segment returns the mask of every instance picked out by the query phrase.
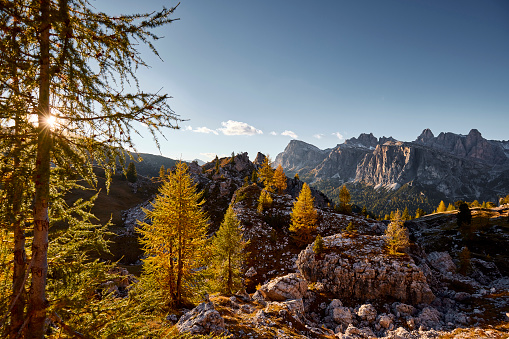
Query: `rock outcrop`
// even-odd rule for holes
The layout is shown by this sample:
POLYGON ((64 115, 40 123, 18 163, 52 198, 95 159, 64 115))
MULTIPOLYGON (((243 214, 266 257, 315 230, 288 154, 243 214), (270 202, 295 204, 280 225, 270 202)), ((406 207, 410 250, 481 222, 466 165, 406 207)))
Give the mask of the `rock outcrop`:
POLYGON ((200 303, 197 307, 196 307, 182 316, 177 323, 176 326, 179 331, 194 334, 221 334, 225 330, 224 320, 221 316, 218 311, 216 311, 212 302, 200 303))
POLYGON ((280 277, 276 278, 261 287, 259 291, 263 296, 266 300, 275 301, 284 301, 290 299, 302 299, 307 289, 307 283, 299 274, 293 273, 280 277))
POLYGON ((338 298, 354 298, 360 300, 368 300, 392 298, 409 304, 429 303, 433 301, 435 297, 430 288, 422 271, 409 256, 405 255, 397 258, 389 257, 383 252, 384 246, 383 238, 379 236, 359 235, 355 237, 345 237, 340 234, 323 238, 325 250, 323 257, 316 256, 312 249, 312 243, 300 253, 297 262, 297 266, 302 275, 308 282, 320 282, 326 291, 338 298))

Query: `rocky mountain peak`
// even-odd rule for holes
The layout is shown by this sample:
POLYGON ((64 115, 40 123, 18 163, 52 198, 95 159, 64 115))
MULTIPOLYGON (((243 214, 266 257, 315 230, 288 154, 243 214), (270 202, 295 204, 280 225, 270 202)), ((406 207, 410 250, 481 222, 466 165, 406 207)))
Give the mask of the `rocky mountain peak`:
POLYGON ((265 155, 259 152, 258 152, 253 162, 253 164, 258 166, 262 164, 266 157, 265 155))
POLYGON ((349 139, 344 142, 345 145, 357 146, 361 146, 369 148, 371 147, 375 147, 378 143, 378 139, 371 133, 367 134, 368 133, 361 133, 358 138, 353 137, 349 139))
POLYGON ((421 134, 414 142, 426 144, 428 141, 433 139, 434 138, 434 134, 432 132, 429 128, 427 128, 423 130, 421 134))

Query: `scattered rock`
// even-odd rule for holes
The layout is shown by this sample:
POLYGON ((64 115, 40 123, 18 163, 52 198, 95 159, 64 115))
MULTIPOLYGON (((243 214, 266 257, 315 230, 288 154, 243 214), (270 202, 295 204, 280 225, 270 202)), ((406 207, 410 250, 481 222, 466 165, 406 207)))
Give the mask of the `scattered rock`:
POLYGON ((282 301, 290 299, 301 299, 305 295, 307 288, 307 283, 300 275, 295 273, 291 273, 282 277, 275 278, 260 288, 259 291, 263 296, 265 300, 276 301, 282 301))
POLYGON ((377 313, 377 312, 373 305, 369 304, 365 304, 360 306, 359 311, 358 309, 357 314, 361 319, 366 321, 370 323, 372 322, 376 319, 377 313))
POLYGON ((439 311, 432 307, 425 307, 420 314, 418 318, 418 322, 421 326, 425 328, 429 328, 438 329, 440 326, 441 313, 439 311))
POLYGON ((396 302, 392 304, 392 306, 397 315, 405 316, 410 316, 414 314, 416 310, 412 305, 405 304, 403 303, 396 302))
POLYGON ((254 267, 250 267, 245 274, 245 276, 249 278, 254 276, 258 273, 257 272, 254 267))
POLYGON ((333 309, 331 315, 333 320, 337 323, 342 325, 347 326, 352 323, 353 319, 353 317, 352 313, 349 308, 340 306, 333 309))
POLYGON ((382 328, 387 329, 391 329, 391 328, 393 325, 393 317, 392 315, 382 314, 378 317, 378 323, 382 328))
POLYGON ((181 332, 187 332, 193 334, 210 334, 208 333, 218 334, 223 333, 225 329, 224 320, 221 316, 218 311, 216 311, 212 302, 202 303, 182 316, 176 324, 177 329, 181 332))
POLYGON ((444 274, 448 274, 449 273, 454 274, 457 270, 456 266, 452 260, 452 259, 448 252, 433 252, 428 255, 427 260, 431 266, 439 271, 444 274))

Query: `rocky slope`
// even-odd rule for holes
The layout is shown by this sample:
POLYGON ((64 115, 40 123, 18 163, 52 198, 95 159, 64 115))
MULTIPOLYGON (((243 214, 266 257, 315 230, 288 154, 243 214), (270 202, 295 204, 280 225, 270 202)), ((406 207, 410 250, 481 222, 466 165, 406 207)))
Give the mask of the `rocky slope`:
MULTIPOLYGON (((260 190, 255 184, 239 189, 232 198, 232 205, 241 223, 245 237, 251 241, 248 249, 251 253, 244 271, 249 294, 242 290, 230 297, 216 294, 174 322, 184 331, 199 333, 224 333, 235 338, 430 338, 448 337, 469 338, 506 338, 509 332, 507 324, 509 307, 509 278, 500 273, 494 263, 476 258, 472 259, 472 264, 490 268, 491 276, 472 273, 465 275, 457 273, 459 246, 449 246, 448 250, 434 251, 432 245, 449 233, 449 218, 455 219, 453 213, 440 214, 416 221, 411 228, 413 237, 434 227, 434 241, 428 234, 422 247, 418 240, 404 255, 392 256, 385 252, 383 239, 384 223, 354 215, 344 215, 327 208, 319 208, 319 226, 317 232, 324 234, 324 253, 315 255, 312 244, 300 250, 292 241, 286 217, 291 209, 293 198, 288 195, 273 194, 273 206, 263 213, 256 212, 255 202, 260 190), (355 223, 358 232, 355 236, 342 233, 349 222, 355 223), (270 217, 277 214, 281 216, 277 221, 270 217)), ((505 227, 507 216, 504 209, 501 215, 498 210, 493 213, 501 216, 492 221, 501 227, 505 227)))
MULTIPOLYGON (((494 210, 487 226, 476 228, 473 239, 464 240, 459 229, 455 228, 455 212, 433 215, 408 223, 414 243, 405 255, 391 256, 385 252, 383 234, 387 224, 357 215, 343 215, 328 207, 329 200, 317 190, 313 191, 318 211, 318 232, 324 237, 325 250, 320 256, 313 252, 311 243, 300 249, 292 239, 289 227, 291 209, 303 183, 297 179, 287 179, 288 189, 282 195, 272 193, 273 203, 261 213, 256 209, 261 186, 248 182, 251 174, 264 159, 260 153, 254 163, 243 153, 233 158, 219 159, 219 171, 213 162, 200 166, 191 163, 190 171, 199 188, 205 191, 206 203, 204 207, 212 218, 211 233, 217 227, 227 206, 231 204, 240 221, 245 238, 250 241, 247 250, 249 254, 243 270, 246 290, 231 296, 213 294, 192 310, 185 310, 167 317, 167 325, 175 325, 181 332, 224 334, 239 338, 435 338, 444 335, 472 338, 507 338, 506 314, 509 310, 509 277, 495 254, 508 254, 496 248, 508 248, 507 209, 494 210), (471 249, 473 270, 465 275, 457 273, 459 251, 466 245, 471 249), (489 233, 496 246, 475 246, 475 239, 482 238, 481 243, 489 242, 483 237, 489 233), (342 233, 351 221, 358 233, 352 237, 342 233)), ((129 234, 136 219, 143 217, 138 206, 125 212, 126 227, 123 231, 129 234)), ((351 148, 370 149, 369 136, 360 144, 358 139, 351 148)), ((386 140, 384 144, 392 144, 393 140, 386 140)))
MULTIPOLYGON (((484 139, 478 130, 472 129, 467 136, 450 133, 440 133, 437 137, 427 128, 414 142, 402 142, 389 138, 376 139, 372 134, 362 134, 357 138, 350 139, 332 149, 322 151, 311 145, 300 142, 292 141, 285 150, 276 157, 275 164, 281 164, 288 173, 299 173, 300 177, 330 194, 335 193, 335 189, 345 183, 350 183, 353 189, 360 190, 359 195, 364 195, 362 187, 367 186, 377 189, 396 190, 406 185, 417 187, 419 193, 428 196, 434 206, 445 197, 447 201, 465 200, 498 201, 498 195, 506 196, 509 183, 509 141, 493 141, 484 139)), ((356 204, 371 206, 361 199, 356 204)))

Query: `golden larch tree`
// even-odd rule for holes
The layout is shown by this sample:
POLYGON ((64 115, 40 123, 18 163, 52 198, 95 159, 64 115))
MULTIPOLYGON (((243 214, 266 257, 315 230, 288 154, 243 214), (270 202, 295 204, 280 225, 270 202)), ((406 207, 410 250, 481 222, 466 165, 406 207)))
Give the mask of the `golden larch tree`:
POLYGON ((265 189, 270 192, 274 192, 274 170, 272 167, 272 162, 269 156, 266 156, 263 161, 257 173, 258 180, 263 183, 265 189))
POLYGON ((441 201, 437 209, 437 213, 444 212, 447 210, 447 209, 444 202, 442 201, 441 201))
POLYGON ((317 212, 314 206, 314 199, 311 193, 311 191, 307 183, 304 183, 302 188, 292 210, 291 217, 291 224, 289 230, 294 233, 294 238, 298 244, 304 244, 309 243, 312 239, 312 233, 317 229, 317 212))
POLYGON ((279 164, 276 169, 274 173, 273 182, 274 180, 274 185, 278 191, 279 194, 281 194, 286 190, 287 186, 287 179, 283 169, 281 165, 279 164))
POLYGON ((339 195, 339 203, 340 201, 339 208, 340 212, 345 213, 350 213, 351 211, 351 207, 350 203, 351 197, 349 190, 346 187, 346 185, 343 185, 340 190, 339 195))
POLYGON ((159 285, 160 289, 167 298, 171 307, 181 307, 185 301, 189 301, 197 287, 201 272, 199 268, 203 267, 207 256, 206 236, 208 220, 201 208, 201 193, 196 193, 196 187, 187 171, 187 165, 179 162, 173 172, 168 173, 153 204, 153 210, 144 210, 150 222, 140 222, 139 232, 142 236, 141 241, 147 257, 144 261, 144 273, 147 278, 152 280, 155 285, 159 285))
POLYGON ((396 254, 401 252, 405 250, 409 245, 409 240, 408 231, 404 225, 404 221, 399 210, 397 210, 386 229, 385 234, 385 241, 390 254, 396 254))
POLYGON ((218 230, 212 240, 211 247, 212 254, 209 267, 212 278, 212 285, 214 285, 214 289, 231 295, 237 289, 242 288, 241 269, 246 256, 244 250, 248 242, 243 240, 243 235, 239 220, 237 218, 231 206, 230 206, 226 212, 224 219, 218 230))

